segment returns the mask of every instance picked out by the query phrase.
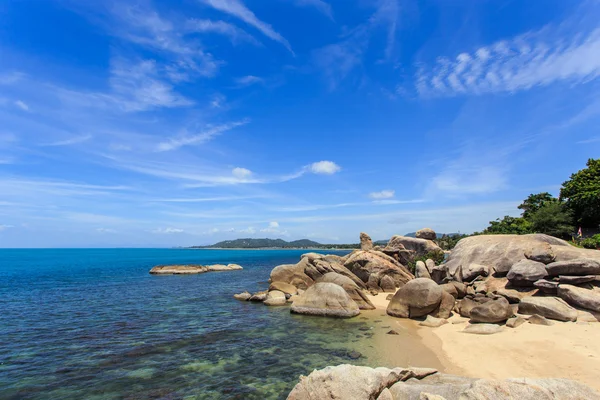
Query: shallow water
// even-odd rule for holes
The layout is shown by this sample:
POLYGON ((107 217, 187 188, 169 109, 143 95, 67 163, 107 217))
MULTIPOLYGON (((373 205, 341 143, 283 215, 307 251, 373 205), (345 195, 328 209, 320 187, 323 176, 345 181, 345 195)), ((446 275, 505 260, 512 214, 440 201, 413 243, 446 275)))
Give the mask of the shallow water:
POLYGON ((386 322, 373 319, 382 312, 347 320, 291 315, 288 307, 272 307, 234 300, 231 295, 245 290, 254 291, 266 289, 270 271, 275 265, 297 262, 303 250, 243 251, 239 250, 130 249, 41 249, 37 250, 0 250, 0 399, 284 399, 301 374, 309 374, 313 369, 343 363, 375 366, 382 360, 371 354, 373 329, 382 329, 386 322), (188 276, 151 276, 148 272, 154 265, 168 263, 237 263, 245 267, 243 271, 217 272, 188 276), (352 350, 359 350, 363 355, 356 360, 352 350))

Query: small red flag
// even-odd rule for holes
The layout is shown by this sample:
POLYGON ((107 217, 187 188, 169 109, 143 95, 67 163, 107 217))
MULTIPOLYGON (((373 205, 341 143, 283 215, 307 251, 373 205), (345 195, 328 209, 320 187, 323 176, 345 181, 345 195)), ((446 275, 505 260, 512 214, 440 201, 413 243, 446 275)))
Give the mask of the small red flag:
POLYGON ((581 237, 582 235, 582 228, 580 227, 579 226, 578 235, 579 236, 581 237))

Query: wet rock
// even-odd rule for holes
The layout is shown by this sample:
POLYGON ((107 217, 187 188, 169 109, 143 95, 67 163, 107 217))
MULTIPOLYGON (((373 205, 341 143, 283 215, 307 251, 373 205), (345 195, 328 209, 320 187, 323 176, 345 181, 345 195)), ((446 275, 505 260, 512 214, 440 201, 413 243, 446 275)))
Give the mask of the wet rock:
POLYGON ((355 360, 358 359, 362 357, 362 354, 359 352, 355 351, 351 351, 347 353, 348 358, 355 360))
POLYGON ((360 313, 358 305, 354 301, 342 287, 333 283, 323 282, 318 282, 309 288, 295 300, 291 307, 291 312, 294 313, 321 316, 326 316, 347 318, 355 316, 360 313))
POLYGON ((505 321, 513 315, 513 311, 506 299, 502 297, 498 297, 482 304, 476 306, 471 309, 470 314, 471 322, 488 323, 496 323, 505 321))
POLYGON ((261 291, 254 293, 249 299, 249 301, 256 302, 263 302, 265 301, 267 297, 268 291, 261 291))
POLYGON ((248 301, 252 296, 253 295, 246 291, 238 294, 234 294, 233 298, 234 297, 237 300, 244 301, 248 301))
POLYGON ((529 260, 521 260, 513 265, 509 271, 507 277, 513 286, 533 286, 534 282, 543 279, 547 276, 546 266, 540 262, 529 260))
POLYGON ((443 290, 432 280, 424 278, 417 278, 407 283, 397 291, 387 307, 387 314, 397 317, 406 318, 413 318, 427 315, 438 308, 442 299, 443 290))
POLYGON ((529 297, 522 300, 519 304, 518 312, 521 314, 530 315, 540 315, 544 317, 561 321, 576 321, 577 317, 577 310, 570 306, 563 299, 552 297, 529 297))

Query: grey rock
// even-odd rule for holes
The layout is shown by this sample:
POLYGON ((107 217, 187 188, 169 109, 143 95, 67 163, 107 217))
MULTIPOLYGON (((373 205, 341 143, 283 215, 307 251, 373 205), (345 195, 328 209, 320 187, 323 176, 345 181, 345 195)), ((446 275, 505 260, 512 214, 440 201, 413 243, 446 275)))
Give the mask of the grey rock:
POLYGON ((420 326, 431 327, 438 327, 448 323, 449 322, 445 319, 441 318, 437 318, 430 315, 428 315, 425 320, 420 322, 419 324, 420 326))
POLYGON ((458 298, 458 291, 456 286, 451 282, 450 282, 440 285, 440 286, 443 290, 454 297, 455 299, 458 298))
POLYGON ((579 258, 566 261, 559 261, 551 263, 546 266, 547 271, 549 276, 570 275, 600 275, 600 260, 594 259, 579 258))
POLYGON ((577 321, 577 310, 572 307, 563 300, 555 297, 529 297, 522 300, 519 304, 518 312, 521 314, 530 315, 540 315, 547 318, 562 321, 577 321))
POLYGON ((431 279, 431 276, 429 271, 426 266, 426 264, 422 261, 418 261, 416 262, 415 271, 415 277, 418 278, 426 278, 431 279))
POLYGON ((558 277, 558 279, 561 284, 567 284, 576 285, 584 283, 592 282, 598 280, 598 276, 594 275, 576 276, 568 276, 562 275, 558 277))
POLYGON ((538 289, 542 292, 548 294, 555 295, 557 294, 558 286, 558 282, 543 279, 535 282, 534 283, 534 287, 538 289))
POLYGON ((551 245, 548 243, 542 243, 526 250, 524 254, 527 259, 543 263, 548 264, 555 261, 555 255, 551 245))
POLYGON ((519 303, 523 299, 532 296, 536 294, 537 290, 526 290, 504 289, 500 289, 496 291, 496 294, 506 298, 509 302, 515 304, 519 303))
POLYGON ((466 318, 470 318, 470 314, 472 309, 477 306, 486 302, 491 301, 491 299, 486 297, 476 297, 478 298, 470 297, 466 297, 458 302, 456 306, 458 311, 461 316, 466 318))
POLYGON ((480 276, 487 277, 490 272, 490 267, 486 265, 479 264, 473 263, 465 265, 461 268, 461 278, 463 282, 471 282, 476 278, 480 276))
POLYGON ((499 333, 503 331, 503 329, 501 326, 494 324, 480 323, 475 324, 471 324, 466 327, 462 332, 466 333, 475 334, 486 335, 499 333))
POLYGON ((527 260, 522 260, 514 264, 509 271, 507 275, 508 280, 515 286, 533 286, 534 282, 545 278, 547 275, 546 267, 543 263, 525 259, 527 260))
POLYGON ((391 238, 383 252, 392 251, 402 248, 413 252, 415 257, 419 257, 424 256, 432 252, 443 252, 443 250, 433 242, 434 241, 423 239, 396 235, 391 238))
POLYGON ((425 262, 426 267, 430 274, 431 274, 433 270, 436 266, 434 261, 431 259, 427 259, 425 262))
POLYGON ((521 325, 528 321, 525 318, 518 316, 519 317, 511 318, 506 322, 506 326, 512 328, 516 328, 521 325))
POLYGON ((333 283, 341 286, 356 303, 361 310, 370 310, 375 309, 375 307, 370 300, 364 291, 356 285, 356 283, 347 277, 334 272, 327 273, 317 280, 317 282, 324 282, 333 283))
POLYGON ((369 288, 380 290, 379 283, 384 276, 388 276, 393 280, 395 288, 403 285, 415 277, 408 269, 393 258, 381 252, 369 251, 361 251, 352 252, 344 263, 344 267, 354 274, 363 282, 371 284, 369 288))
POLYGON ((445 319, 449 318, 452 314, 453 309, 456 301, 454 296, 443 290, 442 294, 442 298, 440 304, 436 310, 431 314, 435 317, 445 319))
POLYGON ((323 282, 319 282, 308 288, 303 294, 298 296, 293 303, 290 310, 294 313, 311 315, 347 318, 356 316, 360 313, 358 305, 354 301, 342 287, 333 283, 323 282))
POLYGON ((544 317, 540 315, 535 314, 528 318, 528 322, 531 324, 547 326, 554 325, 551 321, 544 317))
POLYGON ((391 330, 386 333, 389 335, 399 335, 399 333, 398 332, 394 330, 391 330))
POLYGON ((441 263, 441 265, 436 266, 432 269, 431 274, 431 279, 435 281, 436 283, 440 284, 446 282, 449 278, 447 269, 445 265, 441 263))
POLYGON ((443 290, 432 280, 424 278, 417 278, 407 283, 397 291, 387 307, 387 314, 397 317, 406 318, 413 318, 427 315, 437 309, 442 299, 443 290))
POLYGON ((416 233, 416 238, 430 240, 434 240, 437 238, 436 233, 433 229, 429 228, 425 228, 418 230, 416 233))
POLYGON ((470 310, 470 316, 471 322, 488 323, 495 323, 502 322, 513 316, 513 311, 508 301, 504 297, 499 297, 474 307, 470 310))
POLYGON ((560 284, 558 287, 558 296, 573 306, 579 307, 596 312, 600 312, 600 291, 581 288, 572 285, 560 284))

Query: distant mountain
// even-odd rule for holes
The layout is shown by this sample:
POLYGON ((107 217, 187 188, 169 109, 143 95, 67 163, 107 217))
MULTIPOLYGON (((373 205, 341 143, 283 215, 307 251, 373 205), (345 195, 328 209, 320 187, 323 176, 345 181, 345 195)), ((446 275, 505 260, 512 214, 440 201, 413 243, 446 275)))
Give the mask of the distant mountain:
POLYGON ((246 249, 269 248, 314 248, 329 247, 328 245, 324 245, 314 241, 306 239, 297 240, 288 242, 281 239, 270 239, 266 238, 262 239, 246 238, 222 241, 208 246, 193 246, 193 248, 239 248, 246 249))
MULTIPOLYGON (((440 238, 444 236, 456 236, 461 234, 459 233, 438 233, 436 232, 437 239, 438 238, 440 238)), ((416 232, 412 232, 404 235, 404 236, 408 237, 412 237, 415 238, 416 236, 416 232)))

